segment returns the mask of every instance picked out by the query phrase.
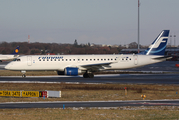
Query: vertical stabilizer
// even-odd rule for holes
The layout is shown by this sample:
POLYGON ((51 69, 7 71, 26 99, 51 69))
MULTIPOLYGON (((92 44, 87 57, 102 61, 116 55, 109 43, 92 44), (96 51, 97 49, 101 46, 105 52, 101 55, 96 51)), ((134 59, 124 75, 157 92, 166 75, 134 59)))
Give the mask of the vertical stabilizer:
POLYGON ((19 47, 21 46, 17 46, 13 53, 11 54, 14 55, 18 55, 19 51, 19 47))
POLYGON ((149 47, 148 49, 141 53, 138 54, 153 55, 165 55, 165 51, 167 44, 169 34, 169 30, 163 30, 153 42, 149 47))

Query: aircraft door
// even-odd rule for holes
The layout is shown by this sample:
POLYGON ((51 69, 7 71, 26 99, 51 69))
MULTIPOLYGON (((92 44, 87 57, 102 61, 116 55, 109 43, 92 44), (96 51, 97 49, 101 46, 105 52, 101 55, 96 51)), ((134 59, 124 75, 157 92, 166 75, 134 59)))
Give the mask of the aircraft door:
POLYGON ((136 55, 134 55, 134 64, 137 65, 138 63, 138 56, 136 55))
POLYGON ((27 56, 27 65, 30 66, 32 65, 32 57, 31 56, 27 56))

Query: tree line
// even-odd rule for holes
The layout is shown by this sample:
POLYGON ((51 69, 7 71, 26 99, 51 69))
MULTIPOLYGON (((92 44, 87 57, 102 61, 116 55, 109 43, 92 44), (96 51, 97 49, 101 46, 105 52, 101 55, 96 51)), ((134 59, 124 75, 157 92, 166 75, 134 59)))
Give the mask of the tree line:
MULTIPOLYGON (((21 55, 40 55, 40 54, 44 55, 49 53, 60 54, 118 54, 121 50, 125 48, 125 47, 120 45, 116 47, 109 46, 95 45, 94 44, 92 45, 89 43, 85 45, 83 44, 78 45, 77 40, 75 40, 74 44, 70 44, 52 43, 41 43, 37 42, 33 43, 23 42, 9 42, 11 43, 5 42, 1 42, 0 45, 0 53, 3 54, 9 54, 13 53, 13 52, 17 46, 20 46, 19 53, 21 55)), ((137 48, 137 44, 134 42, 130 44, 129 44, 128 48, 137 48)))

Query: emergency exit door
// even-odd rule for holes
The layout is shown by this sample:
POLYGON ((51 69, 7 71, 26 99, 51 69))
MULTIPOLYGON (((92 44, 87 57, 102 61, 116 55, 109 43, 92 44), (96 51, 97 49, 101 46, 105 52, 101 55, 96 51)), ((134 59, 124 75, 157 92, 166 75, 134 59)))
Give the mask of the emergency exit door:
POLYGON ((137 65, 138 63, 138 56, 136 55, 134 55, 134 64, 137 65))

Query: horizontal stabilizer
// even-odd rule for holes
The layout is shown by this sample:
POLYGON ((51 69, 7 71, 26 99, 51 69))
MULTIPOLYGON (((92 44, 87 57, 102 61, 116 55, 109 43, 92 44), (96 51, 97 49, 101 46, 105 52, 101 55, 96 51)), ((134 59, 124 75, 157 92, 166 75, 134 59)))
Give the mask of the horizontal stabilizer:
POLYGON ((169 56, 162 56, 164 57, 159 57, 153 58, 151 59, 158 60, 162 60, 163 58, 163 60, 167 59, 171 59, 173 57, 169 56))

